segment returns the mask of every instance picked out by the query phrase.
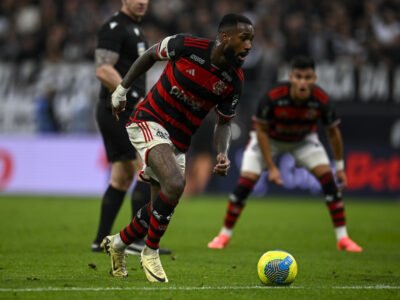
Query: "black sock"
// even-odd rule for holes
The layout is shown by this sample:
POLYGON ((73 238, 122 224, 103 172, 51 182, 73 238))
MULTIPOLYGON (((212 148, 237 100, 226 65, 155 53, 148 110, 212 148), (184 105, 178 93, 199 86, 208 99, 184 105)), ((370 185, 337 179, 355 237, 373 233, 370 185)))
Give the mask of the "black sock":
POLYGON ((134 218, 139 210, 149 202, 150 202, 151 195, 150 188, 150 184, 143 182, 138 180, 132 192, 131 196, 131 200, 132 218, 134 218))
POLYGON ((100 243, 104 237, 110 234, 112 227, 118 212, 123 202, 126 191, 118 190, 109 185, 103 197, 102 202, 101 208, 100 219, 96 238, 93 243, 100 243))

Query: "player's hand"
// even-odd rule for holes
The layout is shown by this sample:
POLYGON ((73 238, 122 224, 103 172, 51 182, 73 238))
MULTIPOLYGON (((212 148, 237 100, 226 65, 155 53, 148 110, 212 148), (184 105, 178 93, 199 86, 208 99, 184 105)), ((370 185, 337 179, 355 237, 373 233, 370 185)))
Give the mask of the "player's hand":
POLYGON ((230 167, 230 161, 226 155, 221 153, 220 152, 217 156, 217 163, 214 167, 213 170, 213 172, 221 176, 226 176, 230 167))
POLYGON ((282 180, 280 171, 279 170, 276 166, 273 166, 268 169, 268 181, 272 182, 273 183, 278 185, 282 185, 283 184, 283 180, 282 180))
POLYGON ((113 93, 111 97, 112 105, 112 114, 118 121, 119 119, 119 118, 118 114, 125 110, 126 102, 126 94, 128 90, 129 89, 126 89, 120 85, 118 85, 116 89, 113 93))
POLYGON ((339 190, 343 190, 347 185, 347 178, 346 174, 344 170, 338 170, 340 171, 336 171, 336 178, 338 182, 338 184, 339 190))
POLYGON ((113 117, 115 117, 118 121, 119 119, 119 113, 120 113, 125 110, 126 101, 122 102, 120 102, 120 104, 116 109, 113 105, 112 108, 112 113, 113 117))

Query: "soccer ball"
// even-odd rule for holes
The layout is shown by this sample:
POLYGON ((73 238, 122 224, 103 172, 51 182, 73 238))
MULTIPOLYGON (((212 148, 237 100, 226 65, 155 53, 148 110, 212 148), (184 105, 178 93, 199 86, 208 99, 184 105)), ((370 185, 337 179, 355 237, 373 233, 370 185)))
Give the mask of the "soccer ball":
POLYGON ((287 252, 280 250, 275 250, 266 252, 262 255, 258 262, 257 269, 259 278, 263 284, 270 286, 289 285, 295 280, 298 270, 296 261, 292 255, 287 252))

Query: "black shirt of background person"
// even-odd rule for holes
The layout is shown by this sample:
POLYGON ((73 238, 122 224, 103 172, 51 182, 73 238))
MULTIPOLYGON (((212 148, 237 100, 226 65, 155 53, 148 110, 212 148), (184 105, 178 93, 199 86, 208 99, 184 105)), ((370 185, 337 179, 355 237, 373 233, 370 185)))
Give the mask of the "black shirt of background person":
MULTIPOLYGON (((98 42, 97 49, 105 49, 119 53, 119 59, 114 67, 120 74, 123 78, 135 60, 147 49, 148 45, 143 33, 138 23, 122 12, 118 12, 105 23, 100 29, 98 33, 98 42)), ((127 95, 127 100, 126 111, 132 111, 138 99, 145 96, 146 75, 141 75, 134 83, 127 95)), ((111 102, 110 104, 111 92, 102 84, 100 92, 100 99, 103 100, 108 101, 111 110, 111 102)))

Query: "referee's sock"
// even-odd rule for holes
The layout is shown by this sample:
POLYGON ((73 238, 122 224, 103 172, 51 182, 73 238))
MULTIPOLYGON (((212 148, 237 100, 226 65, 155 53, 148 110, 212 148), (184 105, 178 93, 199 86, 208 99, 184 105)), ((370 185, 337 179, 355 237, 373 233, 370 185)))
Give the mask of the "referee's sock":
POLYGON ((100 217, 98 229, 97 233, 96 238, 93 243, 100 244, 104 237, 110 234, 114 222, 118 212, 123 202, 126 192, 116 189, 110 185, 109 185, 103 197, 102 201, 100 217))

